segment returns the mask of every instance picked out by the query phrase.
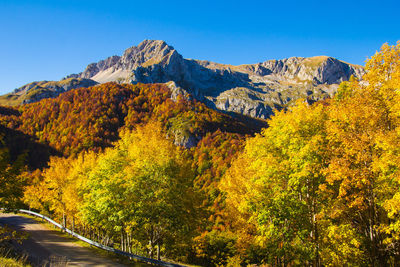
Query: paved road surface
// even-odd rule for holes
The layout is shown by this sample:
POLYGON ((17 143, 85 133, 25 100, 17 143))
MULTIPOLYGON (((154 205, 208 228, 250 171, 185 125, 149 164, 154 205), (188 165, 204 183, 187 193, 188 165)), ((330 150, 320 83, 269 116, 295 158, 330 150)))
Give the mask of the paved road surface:
MULTIPOLYGON (((68 239, 57 234, 57 232, 49 229, 45 226, 31 219, 15 214, 10 214, 0 213, 0 224, 7 224, 17 230, 22 230, 28 232, 30 237, 22 243, 22 248, 26 250, 29 255, 29 260, 33 261, 35 266, 56 266, 58 267, 65 266, 126 266, 101 256, 97 255, 89 249, 81 246, 68 239)), ((139 265, 137 266, 148 266, 150 265, 139 265)))

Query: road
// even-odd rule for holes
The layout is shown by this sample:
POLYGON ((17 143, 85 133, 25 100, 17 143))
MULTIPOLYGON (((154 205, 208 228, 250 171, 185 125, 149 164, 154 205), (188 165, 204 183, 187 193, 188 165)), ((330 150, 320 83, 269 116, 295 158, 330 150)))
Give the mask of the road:
MULTIPOLYGON (((56 267, 67 266, 126 266, 113 261, 103 256, 96 254, 88 248, 81 246, 72 240, 62 236, 54 230, 49 229, 44 225, 32 219, 13 214, 0 213, 0 224, 7 224, 14 229, 26 231, 30 237, 22 243, 21 248, 27 252, 30 260, 34 266, 58 266, 56 267)), ((138 264, 138 266, 150 266, 148 265, 144 265, 138 264)))

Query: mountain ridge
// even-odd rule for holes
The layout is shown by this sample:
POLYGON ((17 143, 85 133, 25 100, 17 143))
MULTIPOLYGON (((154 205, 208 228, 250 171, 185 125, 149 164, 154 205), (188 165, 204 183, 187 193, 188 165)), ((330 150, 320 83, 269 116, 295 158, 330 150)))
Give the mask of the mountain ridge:
POLYGON ((257 118, 267 118, 273 114, 273 109, 279 109, 283 108, 299 98, 306 98, 310 101, 317 101, 331 96, 335 93, 339 83, 348 80, 352 75, 361 80, 364 73, 363 67, 347 63, 331 57, 326 56, 308 57, 294 57, 277 60, 270 60, 253 64, 231 65, 217 63, 205 60, 186 59, 172 46, 161 40, 145 40, 138 45, 125 50, 122 56, 112 56, 98 62, 89 64, 81 73, 68 75, 65 79, 90 79, 98 83, 112 82, 123 83, 167 83, 173 81, 176 87, 180 88, 180 92, 187 93, 214 108, 229 112, 234 112, 257 118))

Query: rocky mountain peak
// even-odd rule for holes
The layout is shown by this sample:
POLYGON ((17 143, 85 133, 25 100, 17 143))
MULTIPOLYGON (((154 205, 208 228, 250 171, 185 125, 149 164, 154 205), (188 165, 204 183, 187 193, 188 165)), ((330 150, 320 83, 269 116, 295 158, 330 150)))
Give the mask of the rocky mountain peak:
POLYGON ((182 58, 175 49, 164 41, 160 40, 145 40, 138 45, 131 47, 125 50, 122 56, 114 56, 89 65, 87 67, 82 73, 67 76, 67 78, 73 77, 76 78, 89 78, 101 83, 110 81, 125 82, 130 82, 132 79, 135 80, 135 70, 159 64, 164 65, 171 63, 171 58, 175 57, 182 58))
POLYGON ((122 68, 131 70, 139 66, 147 66, 157 64, 163 61, 167 57, 172 54, 173 51, 175 51, 173 47, 168 45, 165 41, 159 40, 145 40, 138 45, 139 46, 134 46, 126 50, 121 58, 120 63, 122 68))

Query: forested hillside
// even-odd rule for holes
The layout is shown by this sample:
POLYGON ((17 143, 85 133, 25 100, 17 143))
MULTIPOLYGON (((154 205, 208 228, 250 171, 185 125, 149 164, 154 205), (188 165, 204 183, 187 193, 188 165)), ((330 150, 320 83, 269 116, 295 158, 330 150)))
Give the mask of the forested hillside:
POLYGON ((187 96, 171 99, 171 93, 166 85, 154 84, 122 85, 110 83, 68 91, 54 99, 46 99, 14 109, 3 107, 1 119, 3 143, 1 158, 1 173, 0 205, 12 208, 24 205, 50 215, 79 232, 104 244, 142 255, 176 260, 203 266, 245 266, 251 264, 271 266, 394 266, 400 261, 399 209, 400 205, 400 94, 400 43, 394 46, 384 45, 366 64, 366 73, 361 82, 354 78, 342 83, 334 97, 311 105, 306 100, 299 100, 295 106, 275 113, 268 121, 268 126, 257 133, 257 127, 211 109, 187 96))
MULTIPOLYGON (((39 144, 44 144, 65 156, 76 155, 83 151, 90 150, 99 151, 103 148, 111 146, 113 142, 119 139, 118 133, 123 128, 132 129, 139 124, 143 124, 153 120, 159 121, 171 140, 177 144, 187 147, 195 146, 200 139, 208 132, 213 132, 219 129, 225 132, 231 132, 243 134, 251 134, 260 129, 258 125, 245 124, 224 114, 208 108, 200 102, 188 100, 183 96, 178 96, 177 100, 172 100, 170 89, 162 84, 119 85, 113 82, 92 87, 73 90, 67 92, 54 99, 45 99, 39 102, 21 106, 17 108, 2 107, 0 121, 5 131, 17 131, 22 134, 35 138, 39 144)), ((30 153, 34 153, 34 149, 29 149, 30 153)), ((15 143, 11 139, 9 143, 15 143)), ((259 123, 264 124, 260 119, 259 123)))

